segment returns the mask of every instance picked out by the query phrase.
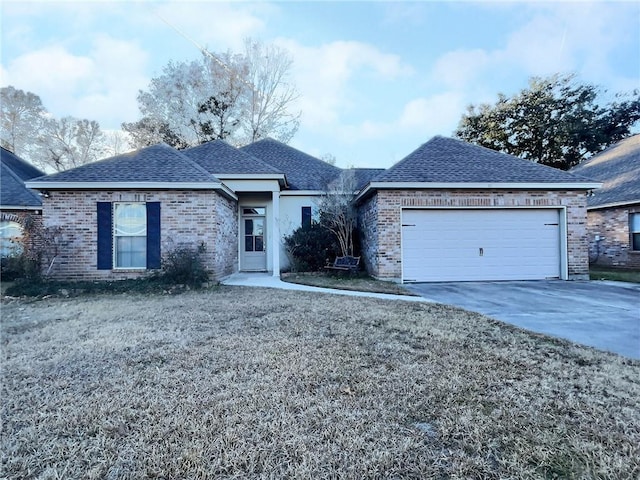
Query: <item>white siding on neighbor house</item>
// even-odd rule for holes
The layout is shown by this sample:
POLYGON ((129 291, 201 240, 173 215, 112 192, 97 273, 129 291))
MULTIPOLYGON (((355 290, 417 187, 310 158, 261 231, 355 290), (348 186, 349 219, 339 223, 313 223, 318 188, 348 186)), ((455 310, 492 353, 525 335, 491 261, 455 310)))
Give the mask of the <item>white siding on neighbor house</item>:
POLYGON ((280 244, 281 246, 280 265, 283 270, 289 268, 289 262, 286 250, 284 244, 284 238, 292 233, 293 231, 301 226, 302 218, 302 207, 312 207, 312 218, 318 219, 318 205, 319 195, 298 195, 300 194, 291 195, 284 191, 280 197, 280 217, 279 221, 281 240, 280 244))
POLYGON ((562 210, 556 209, 406 209, 402 210, 402 256, 403 280, 420 282, 439 281, 523 280, 553 278, 559 278, 562 271, 561 267, 563 227, 562 210))

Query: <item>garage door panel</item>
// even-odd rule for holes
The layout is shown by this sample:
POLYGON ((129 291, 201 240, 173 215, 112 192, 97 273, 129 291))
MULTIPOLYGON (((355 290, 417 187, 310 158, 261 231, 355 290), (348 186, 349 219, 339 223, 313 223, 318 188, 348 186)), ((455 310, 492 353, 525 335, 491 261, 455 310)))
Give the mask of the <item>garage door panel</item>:
POLYGON ((554 209, 500 209, 471 210, 403 210, 402 248, 403 278, 407 281, 508 280, 521 279, 536 279, 560 277, 560 242, 559 211, 554 209))

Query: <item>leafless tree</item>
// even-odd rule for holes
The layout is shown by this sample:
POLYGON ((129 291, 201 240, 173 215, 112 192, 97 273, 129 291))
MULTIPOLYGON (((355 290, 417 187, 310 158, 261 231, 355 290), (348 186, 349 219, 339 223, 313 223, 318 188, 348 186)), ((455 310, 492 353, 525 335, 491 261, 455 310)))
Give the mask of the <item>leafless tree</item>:
POLYGON ((338 241, 343 256, 352 256, 354 252, 354 233, 357 223, 357 212, 354 202, 357 187, 355 175, 352 170, 345 170, 339 177, 330 184, 327 190, 322 196, 318 203, 321 219, 321 223, 335 235, 338 241))

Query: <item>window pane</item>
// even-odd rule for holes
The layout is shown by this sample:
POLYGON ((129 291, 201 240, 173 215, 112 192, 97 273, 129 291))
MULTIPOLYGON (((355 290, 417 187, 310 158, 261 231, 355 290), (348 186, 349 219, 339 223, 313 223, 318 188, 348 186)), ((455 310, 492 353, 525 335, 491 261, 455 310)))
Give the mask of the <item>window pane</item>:
POLYGON ((253 236, 251 235, 246 235, 245 238, 245 251, 250 252, 254 251, 253 248, 253 236))
POLYGON ((630 216, 630 232, 633 233, 640 233, 640 214, 638 213, 632 213, 630 216))
POLYGON ((264 219, 258 218, 254 220, 254 228, 253 235, 263 235, 264 233, 263 226, 264 228, 264 219))
POLYGON ((243 210, 243 214, 248 215, 265 215, 266 211, 266 209, 262 207, 258 207, 260 208, 244 208, 243 210))
POLYGON ((116 237, 116 267, 123 268, 146 268, 146 237, 116 237))
POLYGON ((115 234, 118 235, 126 235, 139 236, 146 235, 146 204, 115 204, 114 224, 115 234))
POLYGON ((249 219, 246 219, 245 222, 245 235, 252 235, 253 233, 253 220, 249 219))
POLYGON ((263 237, 261 236, 256 236, 255 239, 255 251, 262 251, 264 250, 263 243, 263 237))
POLYGON ((633 233, 632 236, 632 250, 636 251, 640 251, 640 233, 633 233))

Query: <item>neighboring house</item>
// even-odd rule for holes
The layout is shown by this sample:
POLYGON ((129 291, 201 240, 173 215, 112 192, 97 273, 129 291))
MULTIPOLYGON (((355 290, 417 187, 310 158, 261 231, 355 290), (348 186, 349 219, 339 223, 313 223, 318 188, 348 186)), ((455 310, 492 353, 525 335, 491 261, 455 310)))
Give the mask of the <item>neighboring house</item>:
POLYGON ((0 147, 1 172, 0 173, 0 257, 9 256, 16 253, 20 250, 20 240, 23 235, 25 226, 28 221, 40 222, 42 203, 38 192, 27 188, 24 182, 44 175, 44 173, 4 148, 0 147))
MULTIPOLYGON (((216 280, 237 271, 269 271, 276 277, 287 264, 282 238, 312 219, 318 199, 343 170, 270 138, 237 149, 219 140, 182 151, 161 144, 31 181, 28 186, 45 192, 43 212, 46 226, 62 226, 65 250, 51 274, 61 277, 101 279, 130 278, 160 267, 162 255, 179 244, 206 245, 205 265, 216 280)), ((436 137, 390 169, 354 169, 364 262, 371 275, 397 281, 425 281, 485 279, 586 278, 588 271, 586 232, 586 192, 600 185, 561 171, 451 139, 436 137)))
POLYGON ((588 228, 590 261, 594 264, 626 268, 640 268, 640 133, 623 140, 576 166, 571 172, 603 183, 602 188, 594 192, 588 199, 588 228))

